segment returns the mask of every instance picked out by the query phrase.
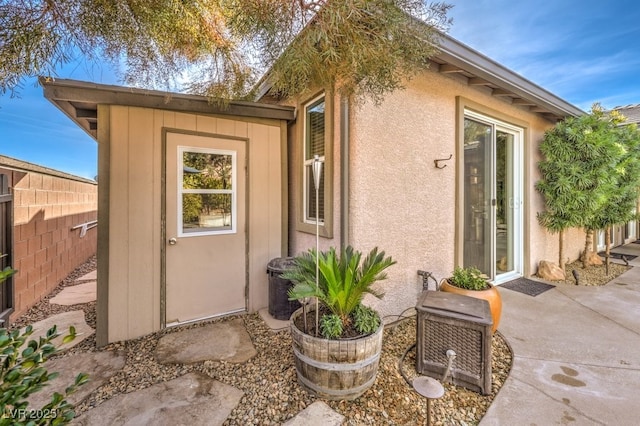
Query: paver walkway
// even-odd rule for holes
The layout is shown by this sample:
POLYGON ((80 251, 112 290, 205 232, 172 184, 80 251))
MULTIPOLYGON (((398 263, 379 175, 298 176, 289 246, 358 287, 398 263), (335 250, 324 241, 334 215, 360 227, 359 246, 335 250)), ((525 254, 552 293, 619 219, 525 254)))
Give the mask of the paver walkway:
POLYGON ((156 359, 160 364, 174 363, 189 364, 209 360, 222 360, 235 363, 243 363, 257 354, 250 337, 241 318, 230 321, 209 324, 205 326, 169 334, 161 338, 158 343, 155 354, 156 359))
POLYGON ((70 285, 66 286, 55 296, 49 300, 49 303, 68 306, 96 301, 97 287, 97 272, 94 270, 74 280, 75 285, 70 285))
POLYGON ((60 376, 48 382, 46 392, 38 392, 29 397, 30 407, 39 408, 50 402, 51 395, 56 391, 64 396, 66 388, 72 384, 79 373, 85 372, 90 375, 88 382, 78 388, 76 392, 70 395, 67 399, 69 403, 76 405, 96 389, 104 384, 124 367, 126 358, 125 354, 121 352, 105 351, 82 353, 66 357, 49 360, 45 366, 49 372, 58 372, 60 376))
MULTIPOLYGON (((221 425, 244 395, 241 390, 213 379, 201 373, 190 373, 178 378, 126 394, 119 394, 76 418, 73 423, 83 425, 106 424, 139 425, 221 425)), ((158 341, 155 356, 158 362, 186 364, 210 360, 222 360, 234 363, 244 363, 257 354, 242 320, 237 319, 167 334, 158 341)), ((66 399, 75 406, 124 368, 127 354, 117 351, 97 351, 59 357, 46 362, 44 366, 51 372, 58 372, 58 377, 48 383, 47 392, 38 392, 29 398, 30 407, 36 409, 48 403, 53 392, 64 394, 64 389, 72 383, 79 372, 88 373, 89 381, 66 399)), ((87 324, 82 309, 54 315, 34 324, 32 338, 37 339, 53 326, 57 326, 62 335, 53 342, 63 351, 74 346, 93 334, 94 330, 87 324), (76 328, 77 337, 71 342, 61 346, 60 341, 71 325, 76 328)), ((96 301, 96 273, 93 271, 75 280, 78 284, 67 286, 54 297, 48 303, 70 306, 96 301)), ((321 402, 316 402, 289 421, 288 425, 340 425, 343 417, 321 402)), ((287 321, 273 322, 278 328, 289 326, 287 321)))
POLYGON ((190 373, 167 382, 162 382, 147 388, 126 394, 120 394, 108 400, 77 418, 74 423, 81 425, 166 425, 213 426, 222 424, 243 396, 243 391, 213 379, 201 373, 190 373))
POLYGON ((321 401, 316 401, 310 405, 294 417, 283 424, 286 426, 340 426, 344 422, 345 417, 331 409, 327 404, 321 401))
POLYGON ((65 287, 61 292, 49 300, 49 303, 67 306, 91 302, 96 300, 97 286, 95 281, 92 281, 84 283, 65 287))
POLYGON ((58 332, 62 334, 51 342, 61 350, 65 350, 75 346, 94 333, 94 330, 85 321, 84 311, 79 310, 57 314, 32 324, 33 332, 29 339, 38 340, 40 336, 44 337, 49 329, 56 324, 58 332), (72 341, 62 345, 62 338, 68 334, 69 326, 74 326, 76 330, 76 338, 72 341))
POLYGON ((76 279, 75 282, 91 281, 92 279, 93 281, 97 280, 97 270, 94 270, 76 279))

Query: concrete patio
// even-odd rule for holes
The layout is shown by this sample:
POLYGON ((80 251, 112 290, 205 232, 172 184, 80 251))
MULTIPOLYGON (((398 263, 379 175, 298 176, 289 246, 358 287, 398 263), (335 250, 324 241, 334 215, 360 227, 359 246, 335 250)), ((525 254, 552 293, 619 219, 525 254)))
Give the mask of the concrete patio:
MULTIPOLYGON (((485 425, 549 424, 610 425, 636 425, 640 416, 640 406, 634 401, 640 387, 640 268, 633 268, 604 286, 588 287, 559 284, 555 288, 534 298, 502 288, 503 312, 500 330, 510 343, 514 353, 513 367, 509 377, 480 424, 485 425)), ((625 254, 640 255, 640 244, 629 244, 623 248, 625 254)))

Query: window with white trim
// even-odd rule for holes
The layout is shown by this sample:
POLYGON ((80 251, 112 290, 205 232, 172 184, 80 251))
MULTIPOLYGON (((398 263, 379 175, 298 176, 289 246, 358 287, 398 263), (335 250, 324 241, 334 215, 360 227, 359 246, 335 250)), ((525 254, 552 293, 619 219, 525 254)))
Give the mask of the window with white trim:
POLYGON ((318 194, 318 211, 316 211, 316 192, 314 184, 313 169, 314 158, 317 155, 324 166, 325 158, 325 96, 321 95, 304 106, 304 125, 303 133, 304 137, 303 160, 303 166, 304 170, 303 175, 303 199, 304 223, 315 224, 318 220, 320 225, 323 225, 325 220, 325 175, 326 171, 324 167, 322 171, 318 194))
POLYGON ((237 198, 236 191, 236 152, 232 151, 179 146, 178 153, 178 233, 180 237, 236 233, 237 198))

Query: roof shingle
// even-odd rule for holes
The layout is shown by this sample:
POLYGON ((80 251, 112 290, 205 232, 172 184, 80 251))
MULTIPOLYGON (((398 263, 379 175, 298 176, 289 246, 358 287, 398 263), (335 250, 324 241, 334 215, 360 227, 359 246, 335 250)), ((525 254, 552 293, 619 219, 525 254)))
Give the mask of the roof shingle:
POLYGON ((619 112, 627 118, 625 124, 629 124, 633 123, 640 124, 640 104, 629 104, 631 105, 619 106, 613 109, 619 112))

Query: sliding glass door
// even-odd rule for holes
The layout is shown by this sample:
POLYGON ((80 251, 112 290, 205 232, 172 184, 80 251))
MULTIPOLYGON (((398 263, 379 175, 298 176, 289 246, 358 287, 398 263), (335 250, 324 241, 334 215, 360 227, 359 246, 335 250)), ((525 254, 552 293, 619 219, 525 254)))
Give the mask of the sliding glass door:
POLYGON ((522 149, 523 133, 521 129, 466 110, 464 122, 464 157, 463 258, 463 266, 475 266, 498 284, 522 275, 523 234, 522 227, 522 194, 523 190, 522 177, 522 149))

